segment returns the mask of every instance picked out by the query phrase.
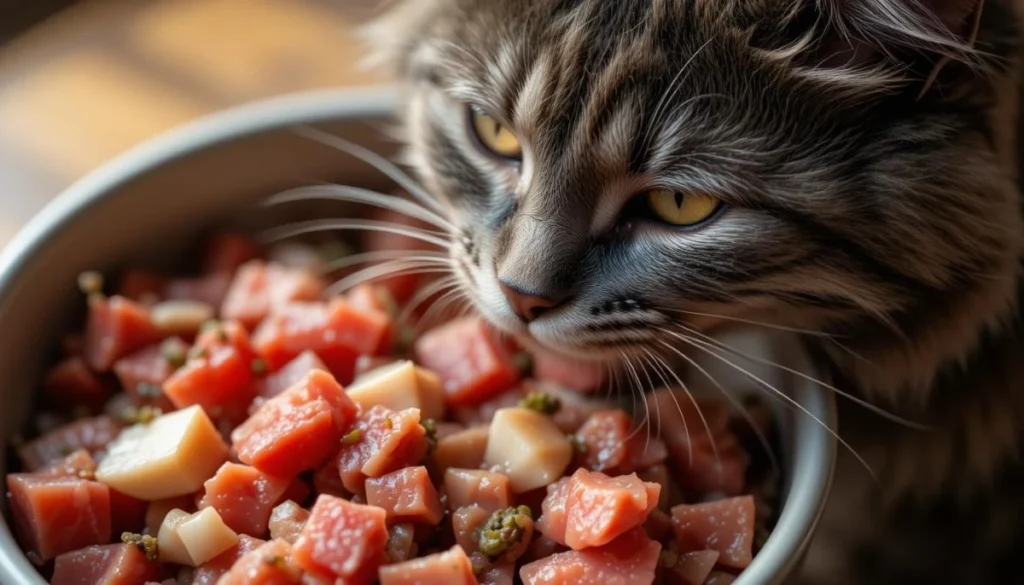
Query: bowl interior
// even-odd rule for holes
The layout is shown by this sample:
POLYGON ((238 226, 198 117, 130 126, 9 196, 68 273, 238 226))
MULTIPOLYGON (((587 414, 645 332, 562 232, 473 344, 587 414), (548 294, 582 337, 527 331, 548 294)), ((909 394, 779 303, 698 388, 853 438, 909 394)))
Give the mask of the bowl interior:
MULTIPOLYGON (((328 181, 379 188, 389 185, 375 169, 341 152, 294 133, 293 124, 307 123, 387 155, 396 148, 380 130, 395 105, 392 93, 328 94, 259 105, 222 114, 160 139, 117 160, 64 193, 0 255, 0 401, 0 447, 24 425, 41 368, 50 357, 58 336, 82 311, 75 277, 84 270, 114 271, 125 266, 172 266, 188 256, 203 231, 227 223, 251 230, 313 216, 338 217, 345 209, 332 203, 271 208, 259 207, 260 199, 285 189, 328 181)), ((796 561, 817 518, 828 487, 835 444, 817 422, 805 415, 795 416, 785 400, 775 401, 783 432, 781 460, 784 471, 784 507, 774 535, 737 584, 777 583, 796 561)), ((790 396, 823 422, 832 424, 832 400, 817 388, 762 363, 735 359, 743 368, 790 396)), ((745 350, 796 369, 806 368, 805 357, 788 337, 741 334, 729 340, 745 350)), ((0 523, 0 582, 42 583, 13 541, 5 524, 0 523)), ((744 393, 765 394, 762 384, 706 354, 697 360, 719 384, 740 399, 744 393)), ((704 375, 689 378, 693 390, 715 394, 721 391, 704 375)))

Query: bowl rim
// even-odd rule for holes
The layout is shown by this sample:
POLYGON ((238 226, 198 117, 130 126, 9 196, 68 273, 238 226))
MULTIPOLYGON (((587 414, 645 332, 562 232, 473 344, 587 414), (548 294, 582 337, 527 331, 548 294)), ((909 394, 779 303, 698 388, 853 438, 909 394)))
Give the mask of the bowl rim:
MULTIPOLYGON (((35 256, 50 243, 53 234, 75 220, 76 215, 96 204, 120 187, 161 166, 190 154, 241 138, 294 126, 373 117, 386 118, 394 114, 400 102, 395 86, 383 85, 356 89, 348 88, 310 91, 253 102, 213 113, 158 135, 116 157, 74 183, 52 200, 0 250, 0 308, 4 304, 20 277, 31 265, 35 256)), ((770 539, 737 581, 737 585, 781 585, 780 575, 788 574, 799 564, 822 513, 830 490, 837 452, 837 441, 825 427, 836 428, 835 396, 801 377, 793 380, 793 397, 815 417, 797 416, 792 435, 793 446, 792 469, 783 508, 770 539)), ((46 584, 16 543, 6 523, 0 517, 0 575, 39 585, 46 584)))

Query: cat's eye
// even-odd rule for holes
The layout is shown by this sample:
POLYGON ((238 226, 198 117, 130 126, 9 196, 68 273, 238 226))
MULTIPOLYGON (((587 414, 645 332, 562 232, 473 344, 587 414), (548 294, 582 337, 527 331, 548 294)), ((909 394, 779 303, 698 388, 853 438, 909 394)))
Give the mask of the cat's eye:
POLYGON ((492 117, 475 109, 470 109, 471 126, 474 133, 482 146, 493 154, 502 158, 514 160, 520 160, 522 156, 522 147, 517 137, 509 128, 492 117))
POLYGON ((697 225, 713 216, 720 207, 720 201, 710 195, 685 193, 666 189, 652 189, 645 194, 647 205, 652 213, 660 220, 673 226, 686 227, 697 225))

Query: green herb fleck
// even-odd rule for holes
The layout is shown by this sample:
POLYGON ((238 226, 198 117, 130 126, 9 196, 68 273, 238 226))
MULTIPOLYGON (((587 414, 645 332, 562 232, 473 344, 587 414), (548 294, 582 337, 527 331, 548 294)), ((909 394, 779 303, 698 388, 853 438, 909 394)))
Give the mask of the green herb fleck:
POLYGON ((516 354, 513 359, 516 369, 522 374, 527 376, 531 374, 533 370, 533 358, 528 352, 522 351, 516 354))
POLYGON ((342 444, 348 446, 354 445, 360 441, 362 437, 362 433, 360 429, 356 429, 343 436, 342 440, 342 444))
POLYGON ((489 560, 494 561, 523 542, 528 530, 532 525, 532 512, 528 506, 519 506, 511 507, 494 512, 479 532, 479 549, 489 560))
POLYGON ((121 414, 122 420, 127 424, 146 424, 151 422, 162 414, 162 411, 158 408, 146 405, 138 408, 130 407, 125 409, 121 414))
POLYGON ((157 539, 149 535, 142 535, 137 533, 123 532, 121 536, 121 541, 126 544, 133 544, 146 554, 147 558, 152 561, 158 560, 158 548, 157 539))
POLYGON ((425 429, 428 448, 428 453, 433 452, 436 448, 438 439, 437 435, 438 431, 436 423, 432 418, 422 419, 420 424, 425 429))
POLYGON ((261 358, 254 358, 251 363, 251 369, 252 373, 256 376, 261 377, 267 374, 268 370, 267 364, 265 360, 261 358))
POLYGON ((161 387, 155 384, 147 382, 140 382, 136 387, 136 392, 140 397, 150 399, 158 399, 163 395, 161 387))
POLYGON ((160 351, 162 356, 170 367, 175 370, 181 367, 186 363, 187 355, 180 342, 175 339, 168 339, 161 344, 160 351))
POLYGON ((553 415, 559 411, 561 407, 561 402, 557 398, 545 393, 536 391, 531 391, 525 398, 520 401, 520 406, 529 409, 539 412, 546 415, 553 415))
POLYGON ((228 338, 227 334, 222 325, 221 322, 215 319, 211 319, 203 323, 200 329, 201 334, 214 333, 218 341, 226 342, 228 338))
POLYGON ((390 417, 386 417, 384 421, 384 425, 387 430, 393 430, 394 426, 394 423, 390 417))

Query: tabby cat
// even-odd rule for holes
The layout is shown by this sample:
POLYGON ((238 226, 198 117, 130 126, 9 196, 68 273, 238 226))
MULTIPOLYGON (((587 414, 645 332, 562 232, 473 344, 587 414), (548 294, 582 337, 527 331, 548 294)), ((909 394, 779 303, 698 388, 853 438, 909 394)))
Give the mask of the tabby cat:
POLYGON ((379 63, 395 68, 405 88, 404 124, 410 160, 425 187, 442 201, 451 223, 451 255, 462 288, 492 324, 531 343, 580 357, 616 362, 624 352, 666 354, 667 344, 693 353, 709 346, 690 341, 726 322, 747 321, 796 330, 837 389, 871 403, 876 413, 841 398, 840 435, 852 444, 839 464, 830 503, 800 579, 810 583, 1024 583, 1017 556, 1024 553, 1024 488, 1019 457, 1024 424, 1024 330, 1020 318, 1024 226, 1018 174, 1021 8, 1012 0, 403 0, 367 29, 379 63), (877 416, 883 409, 917 425, 877 416))

